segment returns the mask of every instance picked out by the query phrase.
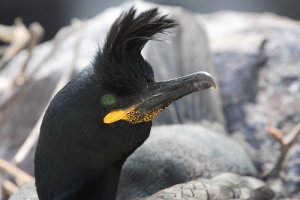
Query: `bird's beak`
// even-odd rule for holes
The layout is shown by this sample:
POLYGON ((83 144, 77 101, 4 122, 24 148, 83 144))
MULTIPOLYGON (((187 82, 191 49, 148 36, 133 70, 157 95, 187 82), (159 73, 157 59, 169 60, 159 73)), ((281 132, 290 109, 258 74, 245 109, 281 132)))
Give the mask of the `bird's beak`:
POLYGON ((162 82, 156 82, 150 83, 148 87, 144 90, 135 102, 131 105, 124 109, 114 110, 107 114, 103 119, 104 123, 108 124, 113 123, 120 120, 124 120, 134 124, 144 122, 150 121, 165 109, 169 105, 174 101, 193 92, 206 90, 212 87, 216 89, 216 83, 210 74, 206 72, 197 72, 192 74, 178 78, 162 82))

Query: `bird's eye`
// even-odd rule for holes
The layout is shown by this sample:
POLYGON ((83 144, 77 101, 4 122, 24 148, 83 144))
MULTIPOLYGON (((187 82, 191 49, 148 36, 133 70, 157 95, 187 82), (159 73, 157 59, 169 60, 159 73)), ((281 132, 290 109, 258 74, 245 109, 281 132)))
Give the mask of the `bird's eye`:
POLYGON ((101 101, 102 105, 109 107, 115 106, 117 102, 117 101, 116 97, 112 94, 106 94, 101 97, 101 101))

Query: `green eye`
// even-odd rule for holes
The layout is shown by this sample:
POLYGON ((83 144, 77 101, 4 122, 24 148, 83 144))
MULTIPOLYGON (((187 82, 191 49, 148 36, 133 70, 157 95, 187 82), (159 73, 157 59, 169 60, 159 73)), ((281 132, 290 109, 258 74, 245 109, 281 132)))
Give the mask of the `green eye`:
POLYGON ((106 94, 102 96, 101 99, 101 103, 106 106, 114 106, 117 102, 117 100, 115 96, 111 94, 106 94))

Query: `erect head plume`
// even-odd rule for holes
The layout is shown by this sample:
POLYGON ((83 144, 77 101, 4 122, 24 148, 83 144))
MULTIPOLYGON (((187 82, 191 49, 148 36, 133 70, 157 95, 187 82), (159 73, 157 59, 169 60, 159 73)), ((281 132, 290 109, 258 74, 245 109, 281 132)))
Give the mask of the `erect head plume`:
POLYGON ((104 45, 102 51, 98 52, 94 64, 96 72, 103 86, 109 89, 122 94, 130 94, 137 93, 146 87, 149 82, 154 82, 153 70, 149 63, 145 61, 141 54, 141 51, 147 42, 152 39, 155 34, 163 32, 165 29, 173 27, 177 25, 174 20, 169 18, 165 15, 159 15, 157 8, 146 11, 136 15, 136 9, 132 7, 130 10, 122 14, 114 22, 109 31, 104 45))

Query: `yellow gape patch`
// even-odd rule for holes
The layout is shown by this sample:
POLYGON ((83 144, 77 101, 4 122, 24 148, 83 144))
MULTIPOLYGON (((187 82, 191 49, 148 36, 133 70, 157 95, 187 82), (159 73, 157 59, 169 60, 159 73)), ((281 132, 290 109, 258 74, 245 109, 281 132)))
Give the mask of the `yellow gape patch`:
POLYGON ((109 113, 104 117, 103 122, 107 124, 113 123, 119 121, 119 120, 123 120, 133 124, 142 123, 140 122, 145 122, 149 121, 153 119, 165 109, 169 104, 160 108, 154 109, 150 111, 142 111, 138 108, 135 107, 137 106, 133 106, 127 109, 124 109, 114 110, 109 113))

